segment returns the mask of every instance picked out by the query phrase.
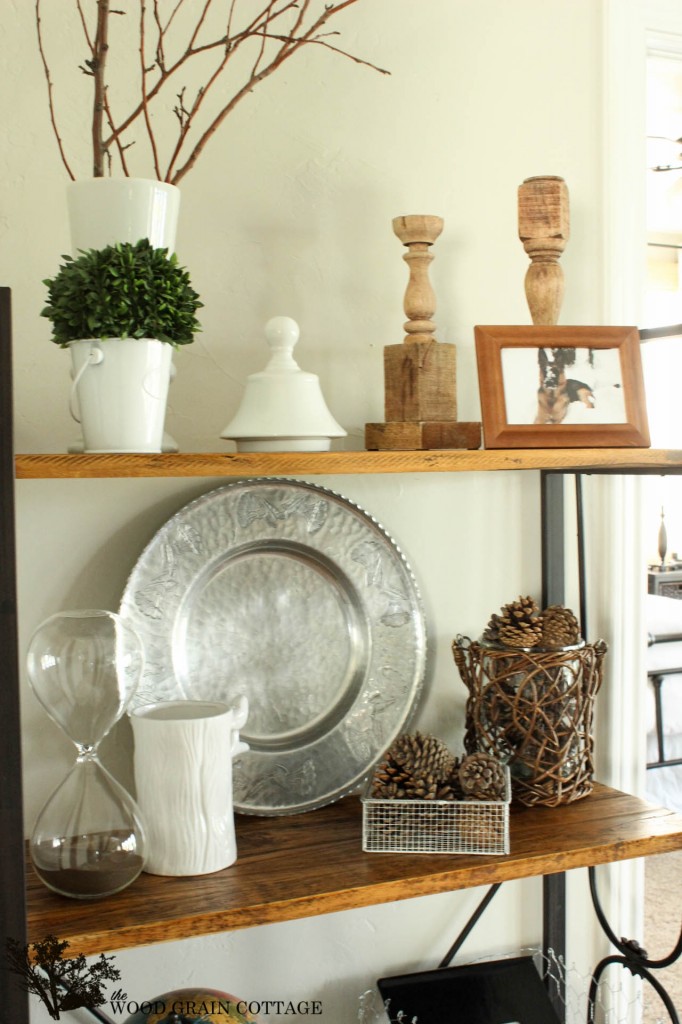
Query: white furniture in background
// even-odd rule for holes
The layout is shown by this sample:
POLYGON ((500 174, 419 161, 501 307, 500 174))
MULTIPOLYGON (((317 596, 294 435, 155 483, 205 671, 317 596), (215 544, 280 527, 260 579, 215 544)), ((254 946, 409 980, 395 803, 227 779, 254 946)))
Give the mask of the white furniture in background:
POLYGON ((649 642, 646 659, 648 683, 647 708, 647 764, 646 795, 649 800, 682 812, 682 601, 674 597, 648 593, 645 599, 646 620, 649 642))

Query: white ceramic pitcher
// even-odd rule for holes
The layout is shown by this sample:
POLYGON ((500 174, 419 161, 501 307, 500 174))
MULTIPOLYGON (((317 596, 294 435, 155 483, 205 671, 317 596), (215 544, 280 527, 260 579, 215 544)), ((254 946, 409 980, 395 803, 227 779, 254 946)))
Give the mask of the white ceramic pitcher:
POLYGON ((134 764, 137 799, 147 830, 148 852, 144 870, 153 874, 179 876, 205 874, 226 868, 236 860, 237 854, 233 811, 232 758, 249 748, 239 737, 239 729, 244 726, 248 713, 248 700, 242 696, 235 707, 212 701, 170 701, 137 707, 130 714, 135 743, 134 764))

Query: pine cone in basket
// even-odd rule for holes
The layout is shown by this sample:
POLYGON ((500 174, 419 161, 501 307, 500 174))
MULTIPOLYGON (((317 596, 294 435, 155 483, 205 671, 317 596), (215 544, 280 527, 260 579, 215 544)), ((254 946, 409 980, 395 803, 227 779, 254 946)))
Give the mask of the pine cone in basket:
POLYGON ((370 796, 380 799, 453 799, 452 778, 457 768, 457 761, 442 741, 432 736, 418 733, 399 735, 375 770, 370 787, 370 796))
POLYGON ((499 801, 504 799, 505 793, 505 775, 503 766, 495 757, 482 752, 476 752, 464 757, 461 762, 458 771, 459 780, 465 800, 490 800, 499 801))
POLYGON ((561 605, 551 605, 541 614, 542 628, 542 645, 548 647, 562 647, 571 646, 579 643, 581 639, 580 628, 577 618, 571 610, 561 605))
POLYGON ((533 647, 538 645, 542 638, 542 620, 539 614, 539 608, 534 599, 529 596, 520 596, 516 601, 508 603, 501 608, 501 615, 493 614, 483 634, 483 641, 513 647, 533 647))
POLYGON ((489 643, 500 643, 500 638, 499 633, 500 627, 503 623, 501 617, 494 613, 491 617, 485 629, 482 634, 482 640, 489 643))

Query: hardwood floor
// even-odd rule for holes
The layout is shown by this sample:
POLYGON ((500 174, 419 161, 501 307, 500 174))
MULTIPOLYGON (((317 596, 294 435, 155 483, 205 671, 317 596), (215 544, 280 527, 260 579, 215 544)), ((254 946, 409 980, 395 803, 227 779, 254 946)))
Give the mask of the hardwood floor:
MULTIPOLYGON (((676 851, 647 859, 645 869, 645 929, 644 944, 650 958, 658 959, 666 956, 671 951, 678 939, 682 925, 682 851, 676 851)), ((682 957, 674 965, 659 972, 658 977, 667 990, 676 1008, 678 1016, 682 1017, 682 957)), ((655 992, 647 985, 643 993, 644 1005, 643 1024, 655 1024, 659 1020, 666 1021, 670 1019, 663 1004, 655 992)))

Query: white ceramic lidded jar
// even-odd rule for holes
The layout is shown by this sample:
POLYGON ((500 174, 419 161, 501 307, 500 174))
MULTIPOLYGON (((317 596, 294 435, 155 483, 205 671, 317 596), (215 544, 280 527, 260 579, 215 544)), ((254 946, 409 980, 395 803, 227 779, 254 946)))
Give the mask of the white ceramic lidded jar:
POLYGON ((265 369, 248 377, 244 396, 237 414, 221 433, 222 438, 234 440, 239 451, 325 451, 329 449, 331 438, 346 436, 346 432, 337 422, 327 408, 317 375, 301 370, 293 357, 293 350, 299 338, 299 325, 290 317, 278 316, 269 320, 265 327, 266 339, 271 351, 271 357, 265 369))

